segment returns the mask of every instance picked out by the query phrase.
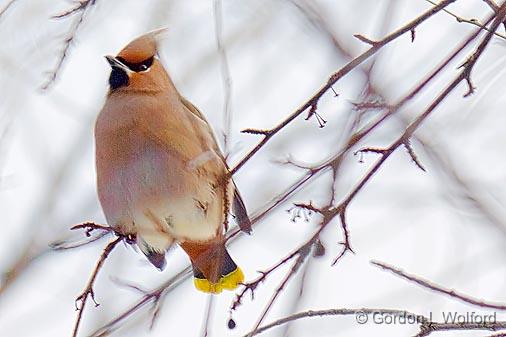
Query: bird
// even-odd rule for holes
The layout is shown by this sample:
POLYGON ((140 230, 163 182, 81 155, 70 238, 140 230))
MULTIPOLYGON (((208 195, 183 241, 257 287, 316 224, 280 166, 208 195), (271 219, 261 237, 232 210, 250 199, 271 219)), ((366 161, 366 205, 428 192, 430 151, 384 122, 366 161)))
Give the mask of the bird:
POLYGON ((244 202, 230 174, 229 168, 211 127, 203 114, 187 99, 180 94, 159 57, 159 42, 167 29, 160 29, 145 34, 132 40, 115 56, 104 56, 111 68, 105 102, 95 122, 95 153, 98 197, 108 225, 117 233, 129 238, 156 268, 162 271, 166 265, 165 253, 174 245, 179 245, 188 256, 192 264, 195 288, 203 292, 217 294, 224 290, 235 290, 244 280, 244 274, 231 257, 225 246, 225 237, 228 215, 231 210, 240 229, 249 234, 251 230, 251 224, 244 202))

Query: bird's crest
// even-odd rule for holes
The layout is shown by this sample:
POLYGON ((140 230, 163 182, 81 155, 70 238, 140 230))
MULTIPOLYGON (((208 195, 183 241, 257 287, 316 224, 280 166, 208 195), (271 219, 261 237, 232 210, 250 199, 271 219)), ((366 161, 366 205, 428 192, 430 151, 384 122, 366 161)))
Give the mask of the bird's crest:
POLYGON ((137 38, 132 41, 125 47, 121 50, 117 56, 122 59, 128 62, 132 63, 136 63, 141 62, 157 54, 159 42, 166 36, 167 32, 167 28, 161 28, 147 33, 137 38))

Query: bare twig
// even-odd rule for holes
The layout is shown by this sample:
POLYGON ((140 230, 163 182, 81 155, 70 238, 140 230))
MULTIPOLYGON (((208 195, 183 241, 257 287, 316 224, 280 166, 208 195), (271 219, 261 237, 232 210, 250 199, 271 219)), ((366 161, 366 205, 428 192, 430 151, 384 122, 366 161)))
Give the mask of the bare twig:
POLYGON ((17 0, 11 0, 4 8, 0 10, 0 20, 2 17, 9 9, 15 2, 17 0))
POLYGON ((434 332, 443 331, 465 331, 482 330, 495 331, 502 330, 506 329, 506 321, 500 321, 494 322, 486 321, 484 322, 480 322, 448 323, 431 322, 423 323, 420 327, 420 332, 414 337, 422 337, 427 336, 434 332))
POLYGON ((86 10, 87 6, 93 6, 97 0, 77 0, 75 6, 59 14, 53 16, 53 18, 58 18, 58 19, 67 17, 82 11, 86 10))
POLYGON ((374 46, 378 44, 378 42, 376 41, 370 40, 372 39, 367 38, 360 34, 358 34, 353 35, 353 36, 362 42, 363 42, 372 46, 374 46))
POLYGON ((500 310, 506 310, 506 304, 495 304, 475 299, 466 295, 461 294, 452 289, 448 289, 432 283, 417 276, 412 275, 405 272, 395 267, 386 264, 382 262, 375 261, 371 261, 372 264, 377 266, 385 270, 389 271, 405 279, 415 283, 423 287, 439 293, 441 293, 464 302, 470 304, 483 308, 486 308, 500 310))
MULTIPOLYGON (((327 122, 318 112, 317 110, 318 108, 318 101, 316 101, 310 106, 309 111, 307 117, 306 116, 305 120, 309 120, 310 118, 314 116, 316 119, 318 123, 320 128, 323 128, 327 122)), ((330 87, 334 93, 336 96, 334 89, 331 87, 330 87)))
MULTIPOLYGON (((494 12, 498 12, 499 8, 499 7, 495 2, 494 0, 483 0, 494 12)), ((502 23, 505 28, 506 30, 506 21, 502 23)))
MULTIPOLYGON (((388 35, 376 43, 366 51, 351 61, 330 77, 325 85, 299 108, 276 126, 268 131, 256 132, 262 134, 264 137, 256 146, 243 157, 244 158, 229 171, 232 176, 235 173, 268 142, 271 138, 305 111, 316 105, 323 95, 339 80, 361 64, 371 56, 378 52, 383 47, 404 34, 409 32, 456 0, 443 0, 436 6, 427 11, 407 24, 388 35)), ((255 130, 248 129, 248 133, 254 133, 255 130)))
POLYGON ((298 256, 292 267, 285 277, 276 289, 262 312, 253 329, 251 336, 255 330, 256 331, 265 318, 268 313, 276 300, 286 286, 290 280, 298 271, 310 253, 313 242, 308 241, 306 244, 299 249, 298 256))
MULTIPOLYGON (((255 289, 258 284, 266 279, 267 276, 274 270, 278 268, 297 256, 296 260, 289 271, 274 292, 261 314, 250 334, 253 334, 258 328, 263 321, 282 291, 297 272, 310 254, 312 248, 319 240, 320 236, 323 231, 332 220, 335 215, 329 209, 319 210, 319 212, 323 215, 323 219, 317 231, 307 241, 286 257, 271 268, 255 281, 254 286, 251 290, 252 296, 255 289)), ((231 306, 231 310, 235 310, 240 303, 245 291, 241 292, 231 306)), ((351 249, 346 249, 345 251, 351 251, 351 249)), ((340 211, 344 211, 344 207, 343 209, 340 211)))
MULTIPOLYGON (((416 337, 426 336, 433 332, 442 331, 488 330, 493 331, 506 329, 506 321, 488 322, 475 323, 471 322, 457 323, 447 323, 431 322, 429 318, 425 316, 404 310, 377 308, 366 308, 348 309, 345 308, 341 309, 310 310, 291 315, 277 320, 269 324, 263 326, 254 331, 243 336, 246 337, 251 337, 262 333, 273 328, 298 320, 312 317, 335 316, 354 316, 358 322, 367 322, 369 315, 383 315, 403 317, 419 324, 420 324, 420 333, 416 337)), ((500 334, 496 336, 502 336, 500 334)))
MULTIPOLYGON (((460 53, 469 43, 475 39, 479 32, 478 31, 473 34, 445 60, 441 66, 437 67, 433 73, 419 85, 397 105, 393 106, 389 111, 372 124, 352 135, 343 150, 321 165, 309 172, 278 196, 267 204, 257 215, 254 222, 258 221, 301 187, 314 179, 337 162, 341 161, 346 153, 362 139, 402 106, 407 101, 413 97, 418 93, 460 53)), ((169 283, 164 285, 147 295, 136 304, 97 332, 109 331, 121 321, 142 306, 150 301, 154 295, 166 294, 173 286, 174 278, 169 283)), ((405 137, 412 134, 430 113, 458 84, 452 83, 451 90, 443 92, 441 96, 431 105, 420 120, 416 119, 415 123, 409 126, 406 133, 396 147, 404 145, 405 137)), ((266 143, 265 138, 234 169, 234 173, 266 143)), ((363 182, 360 183, 345 200, 345 206, 349 203, 357 192, 362 188, 372 175, 368 175, 363 182)), ((290 115, 285 122, 279 124, 281 129, 301 113, 307 110, 310 105, 301 111, 296 116, 290 115)), ((276 128, 270 130, 262 130, 257 133, 270 138, 272 133, 281 130, 276 128)), ((240 231, 234 230, 228 237, 233 239, 240 231)), ((463 69, 470 71, 475 62, 471 62, 463 69)), ((336 206, 333 210, 334 216, 339 214, 341 210, 336 206)), ((299 255, 295 253, 290 256, 289 260, 299 255)), ((385 159, 383 155, 378 168, 385 159)), ((189 276, 189 268, 186 273, 183 277, 189 276)), ((178 282, 183 278, 177 278, 178 282)), ((249 130, 255 132, 259 130, 249 130)), ((322 230, 323 225, 319 230, 322 230)))
MULTIPOLYGON (((110 321, 95 331, 89 336, 98 337, 111 332, 115 329, 127 318, 140 309, 148 304, 152 304, 156 308, 160 302, 160 299, 181 284, 191 276, 191 266, 187 266, 173 277, 166 281, 156 288, 148 292, 134 304, 110 321)), ((261 211, 256 212, 252 217, 252 224, 256 224, 271 211, 277 207, 304 182, 300 182, 290 187, 276 198, 268 202, 261 211)), ((236 239, 243 235, 243 232, 238 229, 234 229, 231 233, 228 240, 230 244, 236 239)), ((288 261, 297 255, 297 251, 295 251, 285 259, 288 261)), ((257 285, 263 281, 258 279, 255 285, 257 285)), ((255 288, 254 282, 251 282, 251 288, 255 288)), ((285 262, 281 261, 280 265, 285 262)), ((249 283, 245 286, 248 287, 249 283)))
MULTIPOLYGON (((492 31, 488 33, 465 64, 465 66, 461 72, 418 118, 417 118, 408 126, 403 134, 388 148, 381 152, 381 157, 372 168, 349 194, 339 205, 329 210, 328 215, 325 216, 320 228, 314 236, 305 244, 300 249, 309 244, 313 244, 321 232, 333 218, 346 210, 346 208, 356 195, 377 172, 383 164, 398 147, 403 145, 413 134, 423 122, 434 110, 457 86, 461 82, 469 78, 473 68, 477 61, 484 51, 492 36, 492 32, 495 31, 506 15, 506 2, 501 8, 492 25, 492 31)), ((252 335, 259 326, 278 295, 277 290, 262 313, 251 333, 252 335)), ((278 289, 282 289, 297 269, 292 268, 283 281, 278 289)))
MULTIPOLYGON (((311 267, 315 257, 319 257, 321 252, 318 252, 319 246, 323 247, 319 240, 315 245, 312 256, 309 256, 306 261, 300 274, 301 274, 299 280, 297 287, 293 287, 293 293, 292 302, 290 306, 289 313, 292 314, 296 313, 298 308, 303 301, 306 288, 310 287, 307 275, 310 274, 311 267)), ((290 330, 290 324, 287 324, 284 326, 284 330, 281 336, 288 337, 290 330)))
POLYGON ((470 78, 470 75, 477 61, 484 51, 490 41, 493 34, 492 33, 500 25, 506 14, 506 4, 501 6, 501 11, 496 17, 492 26, 492 31, 488 33, 465 64, 461 72, 443 91, 429 106, 424 112, 420 115, 407 127, 405 131, 391 146, 384 150, 385 152, 381 153, 381 157, 343 202, 332 211, 337 215, 344 207, 348 205, 355 196, 378 170, 386 160, 397 148, 405 143, 436 108, 462 81, 470 78))
POLYGON ((423 171, 425 172, 426 170, 419 160, 417 156, 412 147, 411 143, 409 139, 407 139, 403 144, 406 149, 412 160, 416 165, 419 168, 423 171))
POLYGON ((101 256, 98 261, 96 266, 83 292, 77 297, 76 302, 76 310, 78 311, 78 315, 73 330, 72 337, 77 337, 78 331, 82 317, 87 301, 88 297, 91 297, 96 306, 100 305, 96 302, 94 295, 93 287, 97 276, 103 265, 103 264, 111 252, 119 242, 123 240, 122 236, 117 238, 108 244, 103 251, 101 256), (78 306, 78 302, 80 302, 80 307, 78 306))
POLYGON ((258 278, 253 281, 245 283, 243 288, 240 293, 238 293, 230 308, 232 311, 237 309, 239 305, 242 305, 242 300, 246 293, 250 290, 252 300, 254 297, 254 292, 258 285, 264 281, 267 277, 269 275, 280 267, 282 266, 295 257, 299 255, 299 248, 298 248, 292 252, 273 266, 265 271, 258 272, 261 274, 258 278))
POLYGON ((426 317, 403 310, 385 309, 357 308, 359 309, 337 309, 315 310, 310 310, 298 313, 282 318, 271 323, 258 328, 257 330, 251 333, 244 335, 244 337, 251 337, 262 333, 273 328, 293 321, 311 317, 336 316, 353 316, 357 317, 360 315, 364 315, 381 314, 395 316, 403 316, 407 318, 411 318, 418 321, 429 321, 426 317))
MULTIPOLYGON (((473 25, 479 27, 484 30, 489 31, 491 31, 486 26, 482 24, 476 19, 466 19, 446 9, 443 10, 443 11, 456 19, 457 22, 461 23, 465 23, 473 25)), ((493 34, 501 38, 506 40, 506 35, 504 35, 495 31, 494 30, 493 34)), ((431 0, 424 0, 434 5, 438 4, 437 3, 431 0)), ((498 8, 500 7, 496 7, 496 11, 498 8)))
POLYGON ((344 240, 340 243, 342 247, 341 251, 333 261, 332 266, 336 265, 345 255, 348 252, 355 254, 355 253, 351 246, 350 237, 346 221, 345 210, 343 209, 339 215, 340 216, 341 226, 343 233, 344 240))
POLYGON ((69 31, 64 39, 63 43, 63 47, 57 61, 56 65, 54 69, 47 73, 48 78, 44 84, 41 87, 42 90, 47 90, 53 85, 57 78, 65 62, 70 51, 70 48, 74 41, 77 33, 79 29, 82 25, 87 12, 93 5, 95 5, 97 0, 79 0, 76 6, 62 13, 55 15, 54 18, 60 19, 69 17, 75 14, 77 16, 74 20, 69 31))
POLYGON ((114 232, 113 228, 106 225, 103 225, 97 224, 93 222, 84 222, 86 223, 79 224, 72 227, 71 226, 71 230, 84 229, 86 230, 85 235, 88 237, 90 237, 92 231, 97 230, 99 230, 105 232, 114 232))
POLYGON ((93 236, 86 240, 78 241, 77 242, 59 241, 52 242, 49 246, 52 249, 56 251, 66 250, 78 248, 92 243, 97 241, 109 234, 111 232, 105 231, 103 231, 98 234, 93 236))
POLYGON ((187 279, 191 274, 191 268, 190 265, 168 280, 155 289, 146 294, 133 305, 120 314, 112 320, 89 335, 94 337, 105 336, 109 334, 115 328, 125 319, 145 305, 150 303, 156 306, 161 296, 177 286, 187 279))

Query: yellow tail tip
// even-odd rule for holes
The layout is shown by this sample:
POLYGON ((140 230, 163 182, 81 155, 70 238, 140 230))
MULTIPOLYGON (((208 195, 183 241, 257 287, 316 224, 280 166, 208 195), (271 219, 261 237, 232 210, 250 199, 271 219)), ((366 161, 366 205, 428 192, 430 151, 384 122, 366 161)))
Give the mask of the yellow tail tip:
POLYGON ((226 275, 221 277, 217 283, 212 283, 206 279, 194 278, 194 284, 197 289, 203 292, 207 293, 218 294, 225 290, 235 290, 238 286, 238 285, 244 281, 244 275, 241 269, 239 267, 232 272, 226 275))

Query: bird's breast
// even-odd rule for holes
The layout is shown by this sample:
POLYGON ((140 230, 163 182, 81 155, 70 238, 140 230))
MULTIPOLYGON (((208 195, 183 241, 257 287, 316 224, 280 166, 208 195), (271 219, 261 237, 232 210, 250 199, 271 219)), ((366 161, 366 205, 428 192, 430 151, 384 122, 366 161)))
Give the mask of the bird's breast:
POLYGON ((176 149, 162 146, 156 141, 145 137, 140 131, 131 128, 112 133, 97 142, 97 184, 100 201, 109 224, 127 226, 127 231, 136 232, 140 229, 144 230, 164 232, 182 240, 186 238, 197 240, 207 240, 215 236, 221 224, 223 211, 221 197, 216 194, 216 176, 202 174, 201 167, 217 160, 211 152, 206 151, 188 160, 176 149))
POLYGON ((215 236, 223 221, 223 200, 218 188, 218 179, 225 174, 226 168, 220 156, 216 152, 216 145, 211 137, 203 137, 202 130, 196 122, 193 115, 187 113, 179 100, 172 99, 168 96, 149 96, 135 95, 130 97, 110 96, 97 120, 95 131, 96 145, 97 182, 99 198, 108 222, 112 226, 127 226, 126 231, 168 233, 177 239, 207 240, 215 236))

